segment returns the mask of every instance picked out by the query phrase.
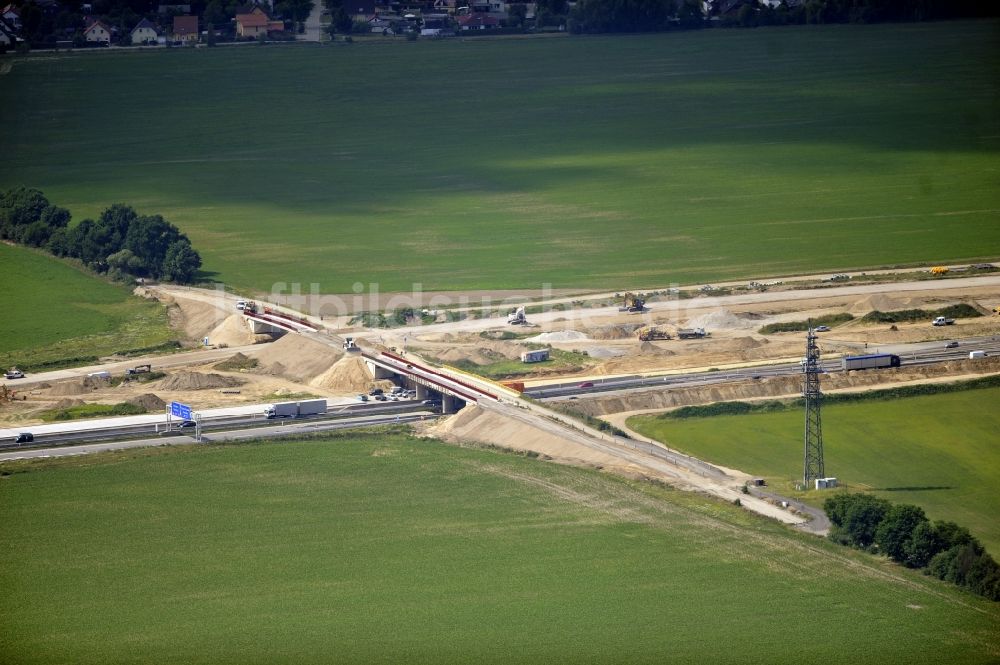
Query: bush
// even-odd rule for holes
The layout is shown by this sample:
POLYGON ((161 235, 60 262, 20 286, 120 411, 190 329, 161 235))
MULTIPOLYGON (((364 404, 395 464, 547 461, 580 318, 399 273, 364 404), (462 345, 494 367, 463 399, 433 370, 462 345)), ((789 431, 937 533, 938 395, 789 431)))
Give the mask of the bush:
POLYGON ((784 332, 791 332, 806 331, 811 327, 815 327, 820 325, 833 326, 838 325, 853 320, 854 316, 848 313, 840 313, 820 317, 806 321, 796 321, 768 324, 759 329, 759 334, 770 334, 784 332))

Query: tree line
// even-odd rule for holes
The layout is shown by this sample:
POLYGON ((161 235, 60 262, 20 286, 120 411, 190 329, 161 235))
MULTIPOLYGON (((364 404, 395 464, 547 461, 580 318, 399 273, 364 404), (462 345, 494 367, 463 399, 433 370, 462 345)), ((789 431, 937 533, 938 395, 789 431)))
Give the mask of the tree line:
POLYGON ((826 499, 824 509, 834 526, 828 537, 841 544, 863 550, 881 553, 909 568, 923 569, 924 573, 952 583, 994 601, 1000 601, 1000 565, 987 553, 982 545, 967 529, 949 521, 930 522, 920 507, 908 504, 893 504, 886 500, 869 494, 842 493, 826 499))
POLYGON ((40 190, 19 186, 0 194, 0 238, 32 247, 44 248, 55 256, 79 259, 88 268, 121 281, 130 281, 136 278, 149 278, 180 283, 190 283, 202 264, 201 258, 184 233, 158 215, 140 215, 129 206, 117 203, 104 210, 97 220, 87 219, 70 228, 71 215, 68 210, 51 204, 40 190))
MULTIPOLYGON (((1000 12, 1000 5, 972 0, 809 0, 802 2, 784 0, 776 5, 755 0, 716 0, 709 5, 708 16, 726 27, 753 27, 767 25, 920 21, 997 16, 1000 12)), ((707 24, 700 0, 578 0, 573 10, 567 10, 565 0, 543 0, 539 10, 548 12, 564 20, 570 31, 581 33, 620 32, 647 32, 703 27, 707 24)))

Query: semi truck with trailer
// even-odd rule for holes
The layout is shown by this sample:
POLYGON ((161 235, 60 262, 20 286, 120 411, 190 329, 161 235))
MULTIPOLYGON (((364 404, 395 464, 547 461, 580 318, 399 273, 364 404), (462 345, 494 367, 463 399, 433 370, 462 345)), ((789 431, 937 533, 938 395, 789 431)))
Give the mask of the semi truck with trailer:
POLYGON ((900 356, 892 354, 870 354, 859 356, 846 356, 842 358, 842 366, 845 371, 854 370, 885 368, 896 367, 900 367, 900 356))
POLYGON ((293 418, 326 413, 327 407, 327 401, 324 399, 318 399, 299 402, 291 402, 277 403, 267 406, 264 411, 265 416, 269 419, 291 417, 293 418))

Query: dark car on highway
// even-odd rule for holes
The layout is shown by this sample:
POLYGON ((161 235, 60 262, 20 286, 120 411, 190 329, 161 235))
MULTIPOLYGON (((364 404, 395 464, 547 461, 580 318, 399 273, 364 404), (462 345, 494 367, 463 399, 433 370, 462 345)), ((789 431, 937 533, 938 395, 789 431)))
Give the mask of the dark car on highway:
POLYGON ((578 385, 578 388, 590 388, 594 386, 595 385, 591 382, 587 381, 588 382, 583 382, 578 385))
POLYGON ((23 432, 16 435, 15 439, 15 443, 24 443, 33 441, 33 434, 31 433, 23 432))
POLYGON ((947 349, 955 348, 959 347, 959 342, 955 341, 953 341, 946 344, 945 347, 947 349))

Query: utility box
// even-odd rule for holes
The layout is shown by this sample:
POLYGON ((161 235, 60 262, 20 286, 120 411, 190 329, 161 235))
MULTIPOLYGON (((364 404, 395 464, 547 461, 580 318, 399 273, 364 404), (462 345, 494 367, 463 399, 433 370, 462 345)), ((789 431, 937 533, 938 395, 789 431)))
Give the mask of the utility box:
POLYGON ((838 479, 834 477, 829 477, 827 478, 819 478, 815 479, 815 489, 829 489, 834 488, 838 486, 838 479))

